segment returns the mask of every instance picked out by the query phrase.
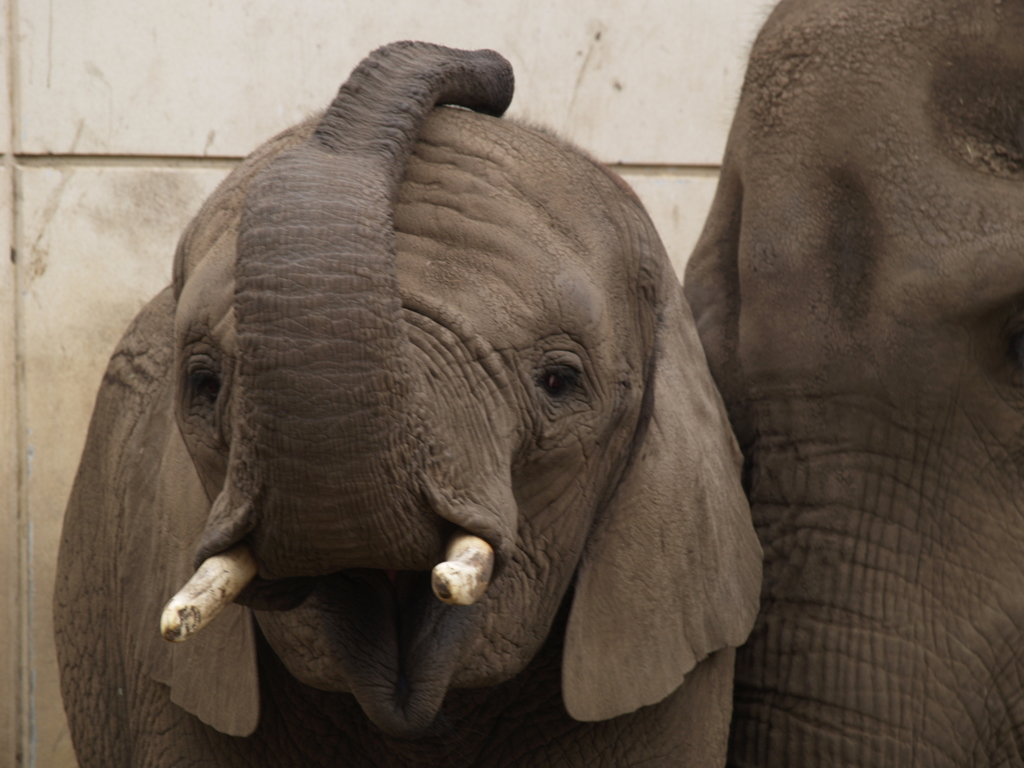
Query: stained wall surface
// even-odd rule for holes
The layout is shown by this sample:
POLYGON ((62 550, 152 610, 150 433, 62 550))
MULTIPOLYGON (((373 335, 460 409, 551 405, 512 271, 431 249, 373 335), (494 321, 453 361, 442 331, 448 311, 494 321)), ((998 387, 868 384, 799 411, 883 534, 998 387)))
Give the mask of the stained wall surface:
POLYGON ((549 127, 615 167, 644 199, 676 265, 680 270, 698 234, 716 185, 717 171, 750 44, 771 3, 766 0, 583 0, 431 0, 306 0, 301 3, 222 0, 0 0, 0 390, 0 766, 74 766, 59 690, 50 612, 60 523, 104 365, 125 326, 146 301, 168 282, 176 237, 202 201, 237 161, 265 139, 327 103, 353 66, 374 47, 396 39, 421 39, 462 48, 494 48, 513 62, 518 85, 510 114, 549 127))

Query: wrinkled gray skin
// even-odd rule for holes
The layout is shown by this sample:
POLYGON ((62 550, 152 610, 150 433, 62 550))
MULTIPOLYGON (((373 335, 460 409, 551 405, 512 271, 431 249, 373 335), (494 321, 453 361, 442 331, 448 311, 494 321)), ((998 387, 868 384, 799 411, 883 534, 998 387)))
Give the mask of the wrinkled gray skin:
POLYGON ((756 613, 761 557, 739 481, 740 456, 681 293, 655 231, 632 192, 611 173, 548 135, 472 111, 432 107, 451 102, 498 116, 511 99, 511 70, 497 54, 400 43, 376 52, 355 71, 326 113, 269 141, 224 182, 182 237, 171 286, 142 311, 116 351, 104 381, 65 522, 54 611, 63 690, 76 751, 83 766, 245 765, 627 766, 721 765, 724 760, 735 646, 744 640, 756 613), (160 609, 201 560, 242 540, 255 552, 260 576, 222 616, 192 640, 172 647, 158 636, 160 609), (429 572, 460 527, 489 541, 496 553, 495 575, 483 598, 472 607, 446 606, 430 593, 429 572))
POLYGON ((1019 0, 786 0, 771 15, 753 49, 712 212, 687 271, 684 288, 746 459, 745 481, 766 559, 761 613, 748 644, 738 652, 730 762, 737 766, 1024 766, 1024 4, 1019 0))

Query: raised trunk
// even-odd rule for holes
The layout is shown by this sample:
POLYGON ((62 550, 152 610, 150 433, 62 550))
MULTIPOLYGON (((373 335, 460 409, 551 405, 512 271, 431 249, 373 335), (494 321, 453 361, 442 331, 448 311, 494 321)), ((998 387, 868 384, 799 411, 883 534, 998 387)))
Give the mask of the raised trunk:
POLYGON ((464 52, 406 42, 377 50, 355 70, 306 144, 279 156, 254 180, 242 216, 238 246, 235 307, 240 355, 234 385, 234 408, 227 513, 211 523, 200 549, 200 558, 247 533, 265 577, 326 574, 343 567, 429 568, 438 550, 441 520, 421 514, 422 495, 417 483, 429 437, 414 375, 408 368, 395 262, 392 207, 408 156, 423 121, 435 103, 455 103, 501 114, 511 98, 511 72, 506 62, 490 51, 464 52))
POLYGON ((1001 506, 983 472, 984 458, 955 453, 959 416, 943 413, 943 423, 907 422, 874 402, 850 398, 754 405, 758 436, 748 450, 753 517, 766 554, 761 614, 749 641, 738 653, 730 764, 737 766, 948 766, 1020 764, 1024 735, 1011 724, 1024 722, 1016 660, 1021 629, 1013 624, 1014 582, 1021 570, 1000 544, 1010 532, 993 523, 1001 506))

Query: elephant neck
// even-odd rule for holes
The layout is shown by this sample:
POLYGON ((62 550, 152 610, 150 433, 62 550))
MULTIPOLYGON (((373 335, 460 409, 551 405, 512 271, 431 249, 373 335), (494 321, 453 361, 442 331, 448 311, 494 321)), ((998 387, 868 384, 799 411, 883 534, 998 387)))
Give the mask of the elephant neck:
POLYGON ((698 707, 677 692, 662 702, 605 722, 578 722, 568 716, 561 699, 562 645, 570 601, 565 602, 545 644, 522 672, 506 682, 489 687, 449 691, 437 719, 426 736, 408 741, 387 736, 369 721, 351 694, 325 692, 305 686, 290 675, 264 640, 259 638, 262 708, 261 725, 245 746, 247 766, 300 764, 306 766, 362 765, 367 767, 444 766, 448 768, 482 768, 490 766, 563 766, 567 768, 588 768, 609 764, 609 756, 627 754, 639 764, 668 768, 683 764, 719 763, 728 725, 729 677, 721 675, 732 666, 731 648, 714 656, 705 674, 698 707))
POLYGON ((754 522, 765 553, 762 609, 748 644, 738 651, 734 719, 730 748, 732 765, 946 765, 991 764, 1019 760, 1024 704, 1016 689, 1024 671, 1018 640, 1024 624, 1024 566, 1017 555, 1024 546, 1024 501, 1005 479, 985 474, 993 458, 972 454, 956 441, 969 425, 955 408, 940 411, 941 417, 897 411, 886 403, 848 397, 754 403, 748 411, 753 436, 746 445, 749 491, 754 522))
POLYGON ((287 764, 295 744, 309 745, 301 763, 307 765, 357 764, 371 766, 446 766, 453 768, 467 766, 538 764, 529 754, 561 740, 578 725, 565 712, 561 702, 560 672, 561 662, 561 631, 557 631, 523 672, 502 684, 484 688, 449 691, 437 719, 424 737, 408 741, 386 735, 369 720, 352 694, 324 692, 304 685, 290 675, 267 644, 261 640, 259 652, 264 713, 259 731, 252 737, 268 745, 269 764, 274 764, 273 751, 283 742, 280 764, 287 764), (529 733, 527 745, 522 734, 529 733))

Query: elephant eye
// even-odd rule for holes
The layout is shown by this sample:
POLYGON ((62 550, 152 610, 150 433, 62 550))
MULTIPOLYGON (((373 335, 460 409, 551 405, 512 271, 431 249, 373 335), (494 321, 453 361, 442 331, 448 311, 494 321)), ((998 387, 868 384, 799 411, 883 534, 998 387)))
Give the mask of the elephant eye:
POLYGON ((204 369, 199 369, 190 373, 189 378, 189 385, 194 397, 204 400, 211 404, 215 403, 220 391, 221 385, 220 379, 214 372, 204 369))
POLYGON ((1024 333, 1014 335, 1011 341, 1011 354, 1014 364, 1014 373, 1013 380, 1015 385, 1019 387, 1024 387, 1024 333))
POLYGON ((578 386, 580 374, 577 370, 568 366, 561 365, 545 368, 538 377, 537 383, 550 397, 559 397, 563 396, 578 386))

